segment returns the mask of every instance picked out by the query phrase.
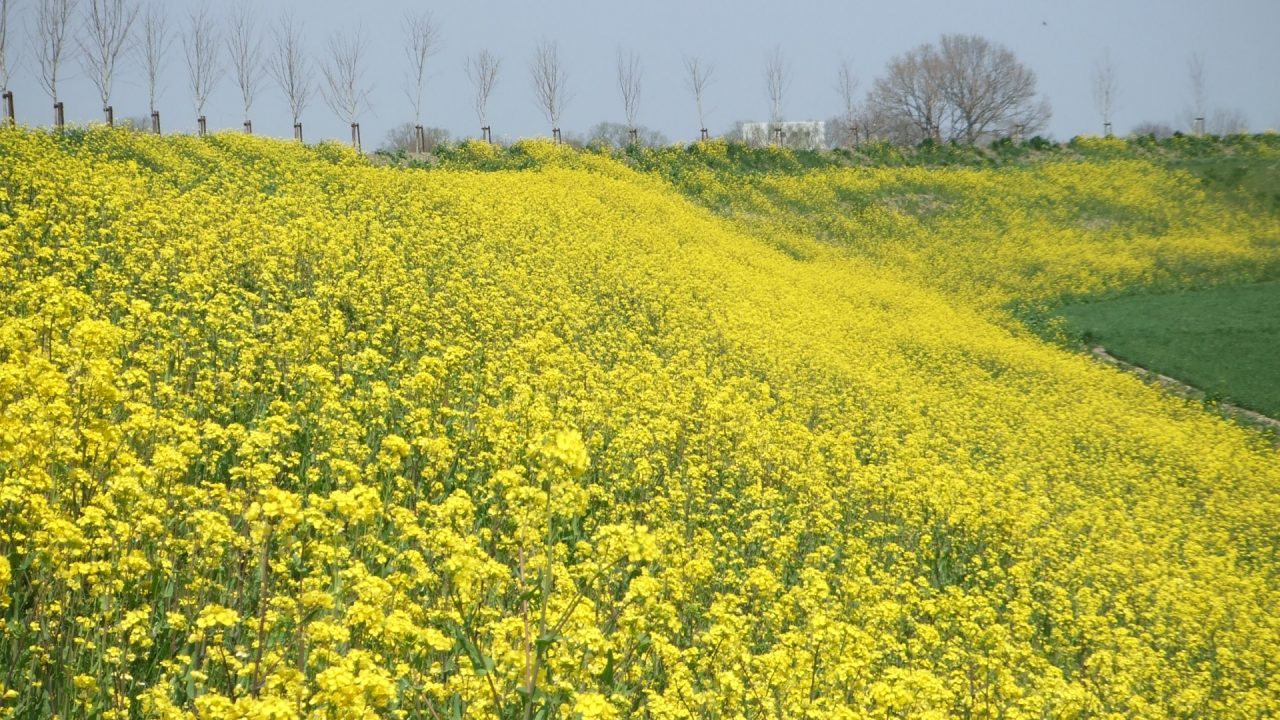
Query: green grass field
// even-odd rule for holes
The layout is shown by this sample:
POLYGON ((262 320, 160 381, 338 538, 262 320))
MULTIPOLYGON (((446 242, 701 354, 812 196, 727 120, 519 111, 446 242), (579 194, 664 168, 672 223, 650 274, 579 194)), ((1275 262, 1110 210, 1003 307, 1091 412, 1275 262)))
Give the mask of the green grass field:
POLYGON ((1280 281, 1183 293, 1138 296, 1063 307, 1061 311, 1072 332, 1092 344, 1100 344, 1116 357, 1175 378, 1207 392, 1213 398, 1223 399, 1274 417, 1280 416, 1280 281))
POLYGON ((1248 207, 1280 215, 1280 158, 1218 156, 1202 158, 1185 158, 1168 162, 1171 167, 1185 170, 1198 177, 1207 191, 1235 205, 1248 207))

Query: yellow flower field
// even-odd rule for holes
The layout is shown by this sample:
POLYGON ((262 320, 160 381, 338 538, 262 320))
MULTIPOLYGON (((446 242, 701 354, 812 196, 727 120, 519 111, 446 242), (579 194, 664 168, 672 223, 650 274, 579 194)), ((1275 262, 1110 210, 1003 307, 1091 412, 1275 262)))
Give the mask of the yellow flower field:
MULTIPOLYGON (((663 149, 647 151, 642 162, 671 175, 680 189, 750 229, 768 227, 775 236, 802 235, 851 252, 914 282, 937 289, 968 305, 987 307, 1107 294, 1143 286, 1185 287, 1199 283, 1243 282, 1280 274, 1280 229, 1272 215, 1232 208, 1208 198, 1196 178, 1125 152, 1123 141, 1097 139, 1078 142, 1085 149, 1118 145, 1115 158, 1055 158, 1022 166, 988 167, 831 167, 799 172, 737 172, 723 142, 706 143, 691 150, 663 149)), ((1251 151, 1264 162, 1274 142, 1251 151)), ((767 158, 778 148, 752 151, 767 158)))
MULTIPOLYGON (((983 259, 927 283, 911 267, 858 256, 763 214, 755 227, 696 206, 665 182, 607 159, 531 144, 547 161, 542 169, 492 172, 375 168, 346 150, 230 135, 161 138, 97 129, 60 136, 7 128, 0 133, 0 713, 7 717, 314 718, 911 718, 1258 717, 1280 713, 1280 466, 1266 440, 1203 409, 1009 328, 988 313, 991 300, 1043 294, 1002 284, 994 295, 970 290, 983 259)), ((1230 226, 1203 247, 1171 228, 1171 245, 1223 270, 1267 261, 1268 248, 1233 245, 1230 226)), ((1065 166, 1039 170, 1067 196, 1095 170, 1065 166)), ((1046 272, 1071 284, 1097 275, 1051 252, 1046 272)), ((1159 271, 1151 253, 1134 251, 1115 283, 1159 271)), ((1221 215, 1205 198, 1150 196, 1142 186, 1131 202, 1178 203, 1221 215)), ((926 254, 922 229, 902 230, 926 254)))

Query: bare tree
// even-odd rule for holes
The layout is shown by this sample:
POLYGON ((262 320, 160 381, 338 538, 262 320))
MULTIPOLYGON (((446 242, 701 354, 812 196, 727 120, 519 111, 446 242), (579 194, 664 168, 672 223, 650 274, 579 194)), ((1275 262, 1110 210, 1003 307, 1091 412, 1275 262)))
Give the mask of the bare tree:
POLYGON ((438 30, 431 14, 425 12, 418 14, 407 13, 404 19, 406 38, 405 50, 410 69, 405 81, 405 92, 413 107, 415 126, 421 125, 421 113, 426 75, 427 60, 438 51, 438 30))
POLYGON ((169 29, 168 16, 166 11, 167 5, 157 0, 149 4, 141 18, 139 43, 137 47, 137 51, 146 76, 148 90, 149 108, 152 113, 156 113, 156 100, 159 88, 159 80, 165 57, 173 41, 169 29))
POLYGON ((13 3, 8 0, 0 0, 0 91, 7 91, 12 68, 7 61, 7 52, 8 24, 9 12, 13 3))
POLYGON ((182 38, 188 73, 188 78, 197 117, 203 119, 205 106, 215 84, 222 72, 219 55, 220 36, 213 18, 209 13, 205 5, 189 14, 188 32, 182 38))
POLYGON ((482 50, 466 61, 466 73, 474 88, 473 104, 483 132, 488 133, 489 124, 487 120, 487 104, 496 82, 500 68, 501 61, 487 50, 482 50))
POLYGON ((1203 58, 1197 53, 1193 53, 1188 62, 1188 70, 1192 96, 1192 104, 1190 109, 1192 130, 1197 133, 1205 131, 1203 125, 1206 115, 1206 93, 1203 58))
POLYGON ((622 150, 630 145, 638 145, 642 147, 660 147, 669 144, 667 139, 662 133, 642 126, 634 128, 622 123, 604 121, 596 124, 586 134, 586 145, 605 146, 622 150), (636 131, 633 136, 632 130, 636 131))
POLYGON ((1117 83, 1109 49, 1105 49, 1101 59, 1095 64, 1092 87, 1095 106, 1102 117, 1104 132, 1109 137, 1112 133, 1112 117, 1117 89, 1117 83))
POLYGON ((948 138, 974 142, 995 132, 1007 129, 1016 133, 1031 132, 1043 127, 1051 114, 1047 101, 1035 97, 1035 74, 1020 63, 1008 49, 977 36, 967 35, 943 35, 939 48, 927 43, 891 60, 884 76, 876 80, 870 99, 881 125, 897 138, 913 134, 915 140, 948 138))
POLYGON ((404 122, 388 130, 383 141, 378 147, 379 151, 395 152, 428 152, 437 146, 450 140, 450 133, 446 129, 435 127, 424 128, 420 137, 415 125, 411 122, 404 122))
POLYGON ((629 132, 632 138, 636 137, 638 109, 641 92, 642 73, 638 56, 633 51, 623 52, 620 48, 617 53, 617 80, 623 101, 624 111, 629 132))
POLYGON ((882 108, 873 102, 867 101, 858 109, 855 120, 860 137, 868 141, 879 140, 905 144, 920 141, 919 129, 900 117, 885 113, 882 108))
POLYGON ((1209 132, 1215 135, 1221 136, 1248 133, 1248 122, 1247 115, 1241 110, 1237 108, 1220 108, 1213 111, 1207 122, 1209 132))
POLYGON ((997 129, 1016 127, 1023 131, 1038 129, 1047 119, 1047 103, 1036 101, 1036 78, 1034 72, 1022 64, 1010 50, 976 35, 944 35, 941 40, 940 55, 944 73, 943 94, 949 105, 955 125, 954 135, 970 143, 997 129))
POLYGON ((559 58, 557 42, 544 40, 537 45, 530 69, 536 98, 542 111, 558 137, 560 119, 567 101, 566 85, 567 73, 559 58))
POLYGON ((251 131, 251 109, 260 85, 262 76, 263 46, 262 35, 257 31, 258 22, 249 5, 245 3, 236 6, 232 12, 227 42, 234 78, 242 97, 246 131, 251 131))
POLYGON ((764 75, 766 90, 770 105, 770 123, 780 123, 783 117, 783 106, 786 94, 791 82, 791 74, 780 47, 776 45, 766 59, 764 75))
POLYGON ((705 92, 711 81, 714 71, 714 67, 697 57, 685 56, 684 63, 686 74, 686 87, 694 97, 699 126, 704 140, 706 135, 706 125, 704 105, 705 92))
POLYGON ((935 48, 928 43, 891 60, 884 76, 875 81, 870 100, 883 125, 890 126, 900 125, 914 129, 912 141, 927 139, 940 140, 946 107, 943 91, 942 63, 935 48))
POLYGON ((116 63, 130 38, 130 32, 139 12, 138 6, 130 0, 89 0, 87 13, 84 19, 84 35, 76 39, 81 51, 80 59, 84 70, 99 93, 102 107, 106 110, 110 104, 110 98, 116 63))
POLYGON ((0 97, 3 103, 3 115, 0 115, 0 125, 11 126, 15 124, 13 95, 8 89, 9 81, 12 67, 8 64, 7 52, 8 26, 9 11, 11 6, 10 0, 0 0, 0 97))
POLYGON ((346 122, 352 126, 353 146, 359 147, 358 116, 367 105, 368 90, 364 85, 364 58, 366 50, 366 41, 362 29, 358 28, 348 34, 331 34, 328 44, 329 57, 322 67, 324 82, 321 87, 321 94, 327 105, 346 122))
POLYGON ((35 16, 35 26, 32 31, 31 44, 35 49, 43 87, 56 105, 58 101, 57 85, 59 74, 67 43, 70 24, 76 8, 76 0, 37 0, 35 16))
POLYGON ((1162 140, 1167 139, 1173 136, 1175 132, 1171 126, 1163 122, 1143 121, 1134 126, 1131 131, 1131 135, 1139 137, 1145 136, 1149 136, 1155 139, 1162 140))
POLYGON ((837 73, 836 88, 842 102, 842 114, 840 120, 844 131, 846 144, 857 144, 857 114, 856 91, 859 83, 850 61, 844 60, 840 65, 837 73))
POLYGON ((281 18, 273 33, 275 48, 268 59, 267 68, 285 95, 289 105, 296 138, 301 117, 314 92, 313 73, 307 61, 303 44, 301 25, 294 20, 292 14, 286 12, 281 18))

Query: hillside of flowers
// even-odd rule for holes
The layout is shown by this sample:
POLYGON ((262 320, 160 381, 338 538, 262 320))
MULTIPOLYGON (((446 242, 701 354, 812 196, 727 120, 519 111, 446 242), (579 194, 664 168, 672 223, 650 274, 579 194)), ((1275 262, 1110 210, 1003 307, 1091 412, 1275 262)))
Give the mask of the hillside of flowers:
POLYGON ((1201 285, 1280 278, 1280 221, 1265 205, 1225 203, 1206 192, 1200 179, 1171 167, 1170 157, 1182 161, 1228 157, 1270 165, 1280 160, 1280 134, 1209 139, 1182 136, 1162 143, 1112 138, 1079 138, 1028 161, 1025 148, 1004 148, 1009 157, 954 145, 921 150, 914 159, 875 145, 852 157, 876 165, 850 167, 826 160, 806 167, 793 153, 773 147, 750 149, 718 143, 641 151, 634 160, 639 167, 662 176, 698 202, 751 228, 773 227, 780 236, 795 232, 830 243, 970 305, 996 307, 1201 285))
MULTIPOLYGON (((926 221, 853 210, 871 182, 850 169, 830 187, 850 210, 846 232, 902 238, 902 253, 855 254, 816 230, 765 210, 727 218, 669 183, 606 157, 526 142, 524 170, 378 168, 347 150, 231 135, 162 138, 101 129, 56 134, 0 128, 0 715, 15 718, 1013 718, 1260 717, 1280 713, 1280 462, 1266 437, 997 321, 983 302, 1083 283, 1124 283, 1168 273, 1173 257, 1225 276, 1274 261, 1275 246, 1242 240, 1248 222, 1174 177, 1117 162, 1116 233, 1131 227, 1128 211, 1170 221, 1131 236, 1133 251, 1110 260, 1078 249, 1106 239, 1092 221, 1076 229, 1054 202, 1012 208, 1007 242, 1035 243, 1046 264, 1028 285, 1001 282, 1010 248, 946 252, 955 265, 935 262, 926 221), (1223 218, 1198 235, 1180 224, 1186 217, 1223 218), (1060 234, 1034 239, 1019 222, 1060 234)), ((1057 164, 1025 171, 1045 196, 1070 199, 1100 182, 1097 166, 1057 164)), ((958 170, 915 179, 939 184, 992 182, 958 170)), ((755 180, 722 191, 746 209, 755 180)), ((960 227, 943 227, 942 241, 963 242, 960 227)))

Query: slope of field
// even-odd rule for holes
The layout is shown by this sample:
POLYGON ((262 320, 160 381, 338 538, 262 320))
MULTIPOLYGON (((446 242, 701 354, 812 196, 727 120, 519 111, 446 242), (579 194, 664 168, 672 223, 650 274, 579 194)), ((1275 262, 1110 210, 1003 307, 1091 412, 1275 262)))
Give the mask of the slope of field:
POLYGON ((1103 344, 1112 355, 1183 381, 1210 394, 1275 417, 1280 414, 1280 281, 1247 285, 1220 287, 1187 293, 1143 295, 1062 307, 1061 312, 1072 335, 1083 336, 1089 345, 1103 344))
MULTIPOLYGON (((1231 183, 1221 179, 1212 183, 1213 198, 1206 194, 1205 182, 1163 160, 1142 158, 1121 140, 1079 140, 1071 146, 1085 155, 1005 166, 800 167, 778 149, 743 150, 716 143, 648 151, 634 159, 638 166, 663 177, 700 203, 751 228, 777 228, 811 235, 974 306, 1035 305, 1085 297, 1280 278, 1280 225, 1267 197, 1241 193, 1237 204, 1220 201, 1218 191, 1231 183)), ((1280 138, 1261 138, 1247 149, 1256 164, 1270 164, 1280 157, 1280 138)))
MULTIPOLYGON (((227 135, 160 139, 100 129, 63 136, 0 129, 0 708, 15 717, 483 717, 1253 717, 1280 712, 1280 463, 1256 436, 1126 376, 1005 329, 914 278, 764 222, 759 237, 685 200, 665 183, 605 159, 526 144, 541 170, 485 172, 374 169, 343 150, 227 135)), ((1193 246, 1175 236, 1171 244, 1208 265, 1243 271, 1244 257, 1227 243, 1193 246)), ((1044 271, 1092 278, 1091 259, 1064 253, 1044 271)), ((1160 272, 1148 254, 1134 253, 1126 273, 1160 272)))

